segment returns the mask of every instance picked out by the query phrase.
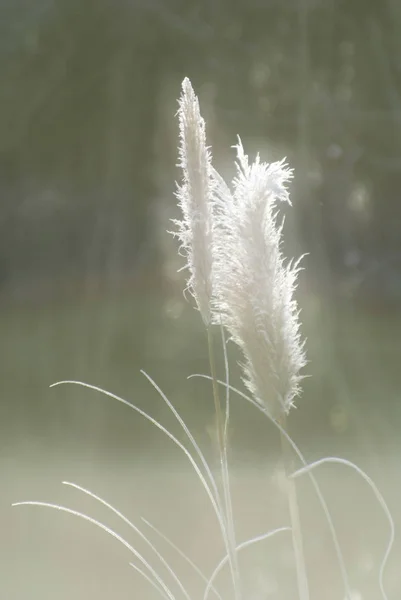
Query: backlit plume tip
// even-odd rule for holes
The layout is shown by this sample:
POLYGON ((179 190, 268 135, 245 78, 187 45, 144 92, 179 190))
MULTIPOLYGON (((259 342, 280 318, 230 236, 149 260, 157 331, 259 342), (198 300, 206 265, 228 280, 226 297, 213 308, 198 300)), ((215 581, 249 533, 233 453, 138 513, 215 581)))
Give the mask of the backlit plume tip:
POLYGON ((175 235, 179 238, 181 244, 180 248, 181 252, 186 258, 189 275, 187 282, 187 287, 194 297, 204 322, 208 326, 211 321, 212 271, 212 199, 214 183, 212 179, 211 156, 206 144, 205 122, 200 113, 198 100, 188 78, 183 80, 178 112, 180 140, 179 151, 179 165, 182 170, 182 181, 178 188, 177 196, 182 213, 182 219, 175 221, 177 228, 175 235))

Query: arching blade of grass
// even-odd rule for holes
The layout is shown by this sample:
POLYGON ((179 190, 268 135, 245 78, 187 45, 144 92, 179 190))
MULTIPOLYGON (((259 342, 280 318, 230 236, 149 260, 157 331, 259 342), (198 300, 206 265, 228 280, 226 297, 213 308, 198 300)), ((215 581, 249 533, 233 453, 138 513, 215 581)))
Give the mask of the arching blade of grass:
MULTIPOLYGON (((142 517, 142 521, 164 541, 173 549, 177 552, 177 554, 183 558, 199 576, 207 585, 210 580, 193 561, 188 557, 186 553, 181 550, 174 542, 146 519, 142 517)), ((222 600, 221 596, 214 586, 212 586, 211 589, 220 600, 222 600)))
POLYGON ((129 565, 136 571, 146 580, 147 580, 150 585, 164 598, 167 600, 169 600, 169 596, 165 594, 165 593, 154 580, 153 580, 139 567, 133 563, 130 562, 129 565))
POLYGON ((160 561, 170 574, 181 590, 187 600, 191 600, 190 596, 179 578, 163 556, 160 553, 144 533, 117 509, 106 501, 92 492, 74 483, 63 481, 63 484, 76 489, 89 496, 105 506, 115 514, 137 533, 142 540, 148 545, 160 561))
MULTIPOLYGON (((243 542, 236 547, 237 552, 242 550, 254 544, 265 540, 270 538, 278 533, 284 532, 291 531, 291 527, 281 527, 250 539, 243 542)), ((206 588, 204 593, 203 600, 207 600, 212 587, 212 585, 217 576, 228 561, 228 555, 226 555, 218 564, 210 577, 206 588)))
MULTIPOLYGON (((238 564, 236 558, 234 525, 232 514, 228 472, 227 453, 227 448, 225 444, 225 438, 221 414, 220 413, 220 403, 218 392, 217 378, 215 374, 215 364, 211 331, 209 326, 208 331, 208 345, 211 373, 212 373, 213 393, 216 414, 218 425, 219 444, 222 474, 225 505, 225 512, 223 512, 220 496, 216 487, 216 499, 220 512, 221 517, 224 521, 224 530, 221 531, 228 556, 228 560, 232 577, 235 600, 241 600, 241 589, 238 564)), ((167 404, 180 424, 195 450, 206 470, 210 473, 210 477, 214 480, 206 461, 199 447, 185 423, 161 389, 147 373, 142 370, 141 371, 167 404)))
POLYGON ((199 466, 189 451, 174 435, 157 420, 135 405, 117 395, 112 393, 97 386, 83 382, 70 380, 60 381, 53 384, 49 387, 54 387, 65 384, 71 384, 90 389, 113 399, 123 404, 138 413, 160 430, 180 448, 191 464, 208 496, 219 524, 224 544, 227 551, 229 551, 229 541, 224 513, 222 509, 217 487, 210 469, 200 449, 186 425, 174 407, 150 376, 143 372, 146 377, 159 394, 176 417, 180 424, 183 428, 201 461, 211 485, 209 485, 199 466))
POLYGON ((393 519, 389 509, 382 495, 373 480, 358 466, 349 460, 337 457, 325 457, 303 467, 292 474, 293 479, 304 474, 310 474, 310 471, 326 463, 333 463, 345 465, 355 470, 369 485, 382 508, 388 520, 390 528, 390 534, 388 544, 383 558, 381 564, 379 574, 379 586, 384 600, 389 600, 384 589, 384 585, 383 581, 385 568, 394 543, 395 535, 395 528, 393 519))
POLYGON ((158 574, 155 569, 151 566, 141 554, 121 536, 113 530, 97 520, 81 512, 59 505, 45 502, 35 501, 25 501, 11 504, 13 507, 22 506, 38 506, 55 509, 80 518, 89 522, 101 529, 120 542, 124 546, 143 564, 152 576, 154 581, 159 585, 169 599, 170 600, 176 600, 175 597, 167 585, 158 574))
MULTIPOLYGON (((346 600, 352 600, 352 594, 348 576, 343 555, 330 512, 319 485, 313 473, 309 471, 308 475, 318 498, 327 521, 335 550, 341 574, 346 595, 346 600)), ((299 448, 288 434, 267 412, 263 407, 242 391, 230 385, 230 390, 246 400, 261 412, 282 434, 286 438, 301 462, 306 467, 308 464, 299 448)), ((211 376, 204 374, 193 374, 187 378, 197 377, 209 380, 211 376)), ((218 380, 218 383, 223 386, 226 385, 224 381, 218 380)))

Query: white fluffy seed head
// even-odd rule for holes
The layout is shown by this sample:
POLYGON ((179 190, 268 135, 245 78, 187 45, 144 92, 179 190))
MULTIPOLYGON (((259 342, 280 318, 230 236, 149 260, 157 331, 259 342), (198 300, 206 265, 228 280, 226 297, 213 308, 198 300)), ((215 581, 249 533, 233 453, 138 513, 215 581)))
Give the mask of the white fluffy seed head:
POLYGON ((179 153, 179 165, 182 170, 182 182, 177 191, 177 196, 183 216, 181 220, 174 221, 177 227, 175 234, 181 242, 180 251, 186 257, 189 274, 186 286, 194 297, 204 322, 208 326, 211 321, 212 273, 212 254, 213 250, 212 239, 212 200, 214 184, 212 177, 211 155, 206 145, 205 123, 200 113, 199 103, 189 79, 185 78, 182 84, 182 90, 178 109, 180 138, 179 153))
POLYGON ((277 200, 289 202, 289 195, 286 186, 293 174, 284 161, 269 164, 260 162, 259 156, 251 166, 239 140, 237 148, 237 175, 233 182, 233 194, 217 177, 215 202, 216 226, 214 245, 215 275, 214 320, 224 324, 242 351, 244 358, 245 383, 255 399, 264 405, 272 416, 276 418, 284 412, 288 412, 300 390, 301 370, 306 363, 304 351, 300 336, 297 304, 293 297, 299 269, 298 264, 285 264, 281 250, 282 234, 282 224, 277 223, 277 200))
POLYGON ((212 166, 210 153, 206 145, 205 123, 200 113, 198 100, 189 80, 184 79, 178 112, 180 136, 179 157, 183 176, 177 194, 183 217, 175 222, 177 226, 176 235, 181 243, 180 250, 186 258, 189 272, 187 286, 194 297, 204 322, 208 327, 212 321, 225 326, 242 351, 244 358, 244 382, 256 400, 266 407, 270 414, 276 418, 290 410, 295 398, 300 392, 301 370, 307 364, 300 334, 299 314, 294 296, 300 262, 286 264, 281 251, 282 225, 278 222, 277 201, 290 202, 287 185, 293 174, 284 161, 269 164, 261 162, 259 157, 250 165, 240 141, 237 146, 237 175, 233 182, 233 193, 212 166))

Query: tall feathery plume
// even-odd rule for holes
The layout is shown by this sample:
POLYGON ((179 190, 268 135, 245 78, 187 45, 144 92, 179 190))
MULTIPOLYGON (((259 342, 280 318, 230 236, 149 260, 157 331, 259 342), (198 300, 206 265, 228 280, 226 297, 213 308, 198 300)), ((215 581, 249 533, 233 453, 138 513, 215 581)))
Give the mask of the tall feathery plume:
MULTIPOLYGON (((300 326, 297 304, 293 296, 299 271, 298 262, 286 264, 281 251, 282 235, 282 224, 278 224, 277 201, 290 201, 286 185, 292 176, 292 172, 283 161, 269 164, 260 162, 259 155, 251 166, 239 140, 237 147, 237 175, 233 183, 233 195, 222 179, 216 172, 215 209, 216 216, 215 239, 214 320, 222 322, 242 351, 244 358, 244 382, 254 397, 280 425, 284 468, 287 473, 292 471, 292 456, 286 435, 286 416, 300 391, 301 369, 307 364, 299 330, 300 326)), ((300 600, 309 600, 309 590, 305 562, 298 504, 293 480, 287 478, 287 491, 292 530, 292 536, 300 600)))
MULTIPOLYGON (((224 496, 224 516, 226 547, 233 583, 235 600, 241 600, 241 590, 229 481, 226 430, 224 425, 218 389, 211 325, 212 320, 213 273, 214 269, 213 218, 213 200, 217 181, 211 161, 211 155, 206 145, 205 122, 200 113, 199 103, 189 79, 184 78, 178 109, 180 137, 179 154, 180 164, 183 174, 183 181, 176 193, 183 216, 182 220, 174 220, 178 230, 175 234, 181 242, 180 251, 186 257, 189 274, 186 287, 194 297, 207 330, 209 358, 212 380, 224 496)), ((228 417, 228 403, 226 409, 228 417)))
POLYGON ((239 140, 237 148, 237 176, 233 181, 234 189, 233 195, 222 180, 216 176, 216 199, 215 272, 215 287, 214 312, 216 321, 222 321, 242 351, 245 361, 243 365, 245 383, 255 399, 262 404, 274 418, 288 412, 300 390, 301 371, 306 362, 300 335, 297 305, 293 297, 299 269, 298 262, 285 264, 281 250, 282 226, 278 222, 276 206, 278 201, 290 202, 286 185, 292 176, 292 172, 283 161, 269 164, 260 163, 259 155, 251 166, 239 140))
POLYGON ((212 200, 214 183, 212 177, 211 155, 206 145, 205 122, 200 113, 199 103, 189 79, 185 78, 182 84, 182 92, 179 102, 179 129, 180 133, 179 162, 183 175, 183 183, 178 187, 177 196, 183 216, 182 220, 175 220, 178 230, 175 234, 181 242, 180 252, 186 257, 189 274, 187 285, 188 289, 194 297, 205 325, 209 326, 211 322, 212 268, 212 200))

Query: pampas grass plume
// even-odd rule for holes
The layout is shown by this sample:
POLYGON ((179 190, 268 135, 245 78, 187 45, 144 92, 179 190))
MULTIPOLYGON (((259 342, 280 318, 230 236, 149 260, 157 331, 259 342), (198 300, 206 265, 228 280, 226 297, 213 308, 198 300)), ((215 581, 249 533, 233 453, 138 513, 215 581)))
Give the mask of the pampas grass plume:
POLYGON ((182 184, 178 187, 177 196, 182 213, 182 220, 174 220, 178 230, 174 233, 179 239, 181 244, 180 251, 186 257, 189 276, 187 283, 187 288, 194 297, 206 327, 211 324, 212 270, 212 204, 213 188, 211 156, 206 144, 205 122, 200 113, 199 103, 189 79, 185 78, 182 84, 182 91, 179 101, 179 165, 182 170, 182 184))
POLYGON ((277 201, 290 202, 287 185, 293 174, 284 161, 263 164, 258 156, 253 164, 249 164, 240 140, 237 146, 237 175, 233 182, 233 193, 213 167, 210 152, 206 145, 205 123, 200 113, 199 103, 189 79, 183 80, 178 112, 180 136, 179 159, 183 180, 177 191, 178 202, 182 212, 182 219, 174 221, 177 227, 175 234, 179 239, 181 253, 186 257, 189 273, 187 288, 193 294, 206 327, 213 321, 225 326, 244 355, 244 381, 254 398, 268 409, 273 417, 288 412, 300 390, 301 370, 306 363, 304 351, 300 336, 297 305, 293 295, 297 283, 298 263, 285 263, 281 250, 282 226, 277 222, 277 201))
POLYGON ((237 175, 233 182, 233 193, 225 186, 217 185, 215 253, 216 258, 214 311, 216 320, 222 322, 242 351, 245 360, 243 366, 245 383, 255 399, 260 403, 275 417, 288 412, 299 392, 300 371, 307 364, 299 331, 298 308, 293 296, 297 281, 298 262, 285 264, 281 250, 282 236, 282 224, 278 223, 277 201, 291 203, 286 185, 292 176, 292 172, 283 161, 271 163, 262 163, 257 155, 254 163, 250 165, 239 140, 237 147, 237 175))

